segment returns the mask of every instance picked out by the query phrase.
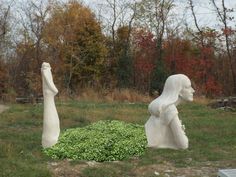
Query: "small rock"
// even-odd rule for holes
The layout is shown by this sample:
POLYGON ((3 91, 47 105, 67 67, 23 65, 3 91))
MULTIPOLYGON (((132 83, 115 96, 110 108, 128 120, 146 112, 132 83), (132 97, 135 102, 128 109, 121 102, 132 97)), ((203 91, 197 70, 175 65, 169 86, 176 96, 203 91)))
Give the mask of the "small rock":
POLYGON ((120 161, 111 161, 114 163, 120 163, 120 161))
POLYGON ((158 176, 160 175, 160 173, 156 171, 153 173, 158 176))
POLYGON ((50 162, 51 166, 57 166, 57 162, 51 162, 51 164, 50 162))
POLYGON ((89 161, 87 162, 86 162, 90 167, 94 166, 98 163, 94 161, 89 161))
POLYGON ((167 173, 171 173, 175 171, 173 170, 166 170, 163 172, 167 173))
POLYGON ((186 161, 187 163, 191 163, 192 162, 192 158, 187 158, 186 161))

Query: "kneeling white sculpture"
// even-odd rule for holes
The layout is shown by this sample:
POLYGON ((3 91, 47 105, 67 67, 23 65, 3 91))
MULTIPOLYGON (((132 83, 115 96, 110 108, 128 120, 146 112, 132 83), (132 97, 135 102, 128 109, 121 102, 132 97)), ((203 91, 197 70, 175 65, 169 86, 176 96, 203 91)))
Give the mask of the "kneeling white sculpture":
POLYGON ((43 127, 42 140, 42 144, 43 148, 47 148, 52 146, 57 143, 59 137, 60 131, 60 124, 59 119, 54 100, 54 96, 59 92, 54 84, 52 76, 50 64, 45 62, 43 62, 41 70, 43 86, 44 107, 43 120, 43 127))
POLYGON ((193 93, 195 92, 191 85, 191 81, 186 75, 180 74, 175 74, 177 75, 172 75, 168 77, 165 83, 163 91, 161 95, 149 104, 148 109, 151 115, 149 119, 145 125, 145 130, 147 138, 148 143, 148 147, 159 148, 182 149, 188 149, 188 139, 185 133, 185 128, 178 116, 178 112, 176 106, 183 101, 193 101, 193 93))

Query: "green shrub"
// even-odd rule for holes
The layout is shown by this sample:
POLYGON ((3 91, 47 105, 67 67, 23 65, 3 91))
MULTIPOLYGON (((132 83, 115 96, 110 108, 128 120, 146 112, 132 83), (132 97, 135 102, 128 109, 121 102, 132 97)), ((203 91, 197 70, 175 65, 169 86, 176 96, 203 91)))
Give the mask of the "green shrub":
POLYGON ((66 158, 76 160, 85 160, 106 161, 110 161, 126 159, 132 156, 139 156, 143 154, 147 144, 143 126, 114 120, 106 120, 104 121, 99 121, 93 124, 80 128, 69 129, 62 133, 57 144, 50 148, 45 149, 44 152, 49 156, 53 158, 60 159, 66 158))

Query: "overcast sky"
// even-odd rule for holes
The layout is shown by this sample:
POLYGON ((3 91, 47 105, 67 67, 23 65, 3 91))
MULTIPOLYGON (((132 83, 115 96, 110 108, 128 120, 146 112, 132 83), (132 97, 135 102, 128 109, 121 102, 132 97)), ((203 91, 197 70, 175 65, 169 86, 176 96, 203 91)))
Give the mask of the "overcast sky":
MULTIPOLYGON (((199 22, 202 26, 208 26, 216 28, 220 27, 217 24, 217 15, 212 5, 209 0, 193 0, 194 4, 194 9, 196 13, 197 18, 199 22)), ((186 17, 187 23, 192 24, 193 24, 193 17, 192 17, 190 9, 189 10, 187 0, 175 0, 175 2, 176 6, 174 10, 175 14, 181 18, 184 16, 186 17)), ((235 11, 231 13, 230 14, 235 17, 234 21, 230 24, 235 27, 236 25, 236 0, 225 0, 225 4, 227 8, 234 8, 235 11)), ((97 5, 106 2, 106 0, 83 0, 84 3, 96 11, 97 5)), ((221 0, 216 0, 216 2, 221 8, 221 0)))
MULTIPOLYGON (((209 0, 193 0, 194 4, 194 9, 196 13, 197 18, 200 25, 201 26, 207 26, 215 28, 219 28, 219 22, 217 22, 217 15, 212 5, 209 0)), ((187 0, 175 0, 175 5, 176 5, 173 11, 175 16, 177 20, 182 18, 185 17, 185 21, 191 26, 194 26, 193 19, 187 0)), ((96 14, 98 10, 99 4, 103 4, 107 1, 105 0, 80 0, 83 2, 92 9, 95 13, 96 14)), ((227 8, 234 8, 235 11, 230 13, 231 15, 235 17, 235 19, 229 24, 235 28, 236 26, 236 0, 225 0, 225 4, 227 8)), ((18 7, 23 4, 27 4, 30 0, 0 0, 0 2, 6 2, 6 4, 13 1, 14 10, 13 13, 17 13, 14 11, 17 11, 17 7, 18 7)), ((221 0, 216 0, 217 4, 221 7, 221 0)), ((105 11, 105 15, 108 16, 108 20, 109 18, 109 13, 105 11)), ((69 0, 61 0, 60 1, 66 2, 69 0)), ((33 0, 32 1, 36 2, 39 0, 33 0)), ((45 2, 47 1, 49 0, 45 0, 45 2)))

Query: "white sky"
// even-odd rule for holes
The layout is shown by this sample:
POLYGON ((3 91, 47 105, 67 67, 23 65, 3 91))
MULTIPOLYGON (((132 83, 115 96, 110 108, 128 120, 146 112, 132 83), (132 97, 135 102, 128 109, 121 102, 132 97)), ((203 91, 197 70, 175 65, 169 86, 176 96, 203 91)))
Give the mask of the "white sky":
MULTIPOLYGON (((215 11, 214 10, 213 6, 210 2, 210 0, 193 0, 194 4, 194 8, 199 24, 203 26, 207 26, 215 28, 218 28, 217 15, 215 11)), ((181 18, 185 15, 188 24, 193 24, 193 18, 191 14, 190 8, 188 8, 189 4, 188 6, 187 0, 175 0, 176 6, 174 10, 175 14, 181 18)), ((236 0, 225 0, 225 6, 228 8, 234 8, 235 11, 231 13, 230 14, 235 17, 235 18, 232 22, 231 25, 235 27, 236 25, 236 4, 236 0)), ((106 0, 83 0, 83 2, 96 11, 97 5, 106 2, 106 0)), ((221 0, 216 0, 216 2, 221 8, 221 0)))
MULTIPOLYGON (((210 0, 193 0, 194 2, 194 9, 196 13, 197 18, 200 25, 201 26, 208 26, 210 27, 219 29, 220 28, 216 13, 214 10, 213 6, 210 2, 210 0)), ((184 15, 186 21, 189 26, 194 26, 193 19, 187 0, 175 0, 176 7, 175 7, 173 11, 177 21, 178 21, 183 18, 184 15)), ((98 10, 99 4, 103 4, 107 1, 105 0, 80 0, 83 2, 91 8, 95 13, 96 14, 98 10)), ((6 4, 9 4, 9 2, 13 2, 13 13, 17 13, 17 8, 22 5, 27 4, 30 0, 1 0, 0 1, 6 4)), ((225 4, 227 8, 234 8, 235 11, 231 13, 235 18, 230 24, 234 29, 236 26, 236 0, 225 0, 225 4)), ((109 21, 109 12, 104 11, 106 12, 102 15, 107 17, 109 21)), ((216 1, 219 5, 220 8, 221 6, 221 0, 216 0, 216 1)), ((67 0, 59 0, 63 2, 69 1, 67 0)), ((40 0, 31 0, 32 1, 36 2, 40 0)), ((125 0, 128 1, 134 1, 132 0, 125 0)), ((46 3, 47 0, 45 0, 46 3)))

